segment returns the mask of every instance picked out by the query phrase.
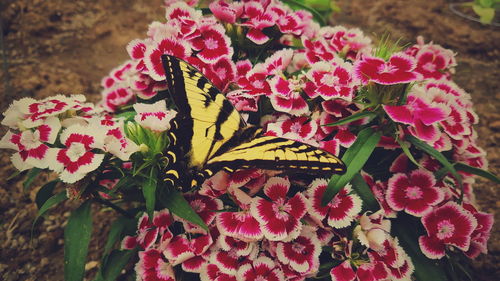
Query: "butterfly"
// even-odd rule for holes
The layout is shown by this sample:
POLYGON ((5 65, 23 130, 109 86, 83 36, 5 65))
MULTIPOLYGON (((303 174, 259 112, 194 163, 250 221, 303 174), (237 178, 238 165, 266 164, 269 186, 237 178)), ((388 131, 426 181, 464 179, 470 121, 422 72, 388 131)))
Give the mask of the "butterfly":
POLYGON ((189 184, 193 187, 219 170, 230 172, 240 169, 254 168, 283 171, 287 173, 328 174, 343 174, 346 170, 344 163, 334 155, 310 145, 296 141, 278 137, 265 135, 261 127, 247 125, 240 114, 218 89, 198 70, 186 62, 173 56, 167 55, 162 55, 162 61, 166 76, 166 80, 170 96, 177 109, 177 115, 171 122, 171 128, 169 132, 170 146, 165 154, 169 163, 164 174, 164 180, 183 187, 189 184))

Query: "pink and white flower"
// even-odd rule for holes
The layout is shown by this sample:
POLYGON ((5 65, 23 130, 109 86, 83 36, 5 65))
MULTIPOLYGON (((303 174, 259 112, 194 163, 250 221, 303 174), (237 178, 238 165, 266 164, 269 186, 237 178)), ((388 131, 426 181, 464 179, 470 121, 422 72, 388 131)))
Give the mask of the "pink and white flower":
POLYGON ((150 221, 149 216, 145 213, 138 219, 137 234, 134 236, 127 236, 122 240, 121 249, 132 249, 138 246, 144 249, 148 249, 152 247, 159 237, 162 243, 167 243, 173 236, 168 227, 174 222, 168 210, 165 209, 160 211, 155 211, 153 215, 153 221, 150 221))
POLYGON ((104 159, 104 154, 96 153, 92 149, 104 149, 105 130, 96 126, 84 126, 77 124, 64 129, 60 137, 60 141, 67 148, 50 148, 47 155, 49 162, 49 168, 57 172, 61 180, 68 183, 73 183, 83 178, 88 173, 97 169, 104 159))
POLYGON ((296 80, 286 80, 279 76, 274 76, 269 82, 270 88, 272 93, 269 97, 272 105, 277 111, 284 112, 288 113, 295 116, 299 116, 305 114, 310 111, 307 103, 298 90, 296 90, 300 88, 300 82, 296 80))
MULTIPOLYGON (((222 201, 218 199, 205 196, 196 193, 194 194, 186 194, 185 197, 188 202, 193 209, 200 217, 206 225, 210 225, 214 221, 217 214, 216 212, 222 209, 223 207, 222 201)), ((187 221, 182 220, 186 232, 193 233, 206 233, 206 230, 205 230, 199 226, 187 221)))
POLYGON ((226 96, 226 97, 233 105, 236 109, 238 112, 244 111, 257 112, 258 110, 258 106, 259 96, 252 95, 248 93, 244 90, 236 90, 229 92, 226 96))
POLYGON ((463 203, 464 210, 465 209, 472 213, 472 214, 478 223, 476 227, 471 235, 471 243, 469 249, 465 254, 470 258, 475 258, 482 253, 487 254, 487 242, 490 237, 491 232, 493 224, 493 214, 483 212, 479 212, 472 204, 463 203))
POLYGON ((454 246, 465 252, 469 250, 471 240, 471 236, 478 224, 477 219, 467 210, 453 202, 447 202, 446 204, 423 216, 422 222, 428 234, 419 237, 419 244, 423 254, 432 259, 437 259, 442 258, 445 254, 446 246, 454 246))
POLYGON ((386 194, 386 199, 388 204, 393 210, 398 211, 404 210, 407 213, 419 217, 430 211, 445 198, 442 190, 436 185, 436 181, 432 172, 422 169, 412 171, 410 175, 399 173, 396 174, 391 177, 388 182, 388 188, 386 194))
POLYGON ((231 24, 235 23, 238 18, 240 17, 243 12, 243 3, 239 2, 234 2, 228 3, 222 0, 218 0, 213 2, 208 5, 215 17, 224 22, 231 23, 231 24))
POLYGON ((180 264, 192 258, 198 257, 205 253, 208 249, 213 243, 213 238, 209 235, 203 235, 193 238, 189 238, 186 234, 182 234, 174 237, 168 244, 165 248, 163 253, 167 259, 171 262, 173 266, 180 264))
POLYGON ((337 58, 336 58, 329 62, 318 62, 313 64, 306 77, 311 81, 312 85, 309 86, 306 92, 311 98, 313 98, 319 95, 325 100, 337 98, 341 98, 348 101, 352 100, 357 79, 352 76, 352 65, 337 58))
POLYGON ((170 129, 170 121, 176 116, 176 112, 171 110, 167 110, 166 104, 166 100, 160 100, 153 104, 147 104, 137 103, 132 106, 137 113, 137 114, 134 118, 135 121, 143 127, 151 130, 157 132, 162 132, 170 129))
POLYGON ((303 116, 299 117, 291 117, 287 115, 282 115, 276 122, 267 124, 267 131, 275 133, 272 135, 275 135, 290 139, 304 142, 314 137, 318 129, 318 124, 307 117, 303 116))
POLYGON ((48 156, 49 146, 46 144, 54 144, 61 126, 59 119, 55 117, 48 117, 43 124, 39 126, 34 130, 30 129, 25 130, 19 133, 13 133, 9 130, 0 141, 0 148, 6 148, 18 151, 12 155, 11 158, 12 163, 17 169, 21 171, 35 167, 40 168, 47 168, 49 164, 49 160, 48 156))
POLYGON ((225 31, 223 27, 219 25, 201 26, 200 29, 201 35, 195 38, 191 41, 193 49, 197 51, 197 57, 204 62, 208 64, 214 63, 223 57, 228 57, 230 58, 233 54, 233 50, 230 44, 230 39, 225 35, 225 31))
POLYGON ((249 1, 244 4, 244 12, 242 17, 248 19, 241 25, 249 28, 248 32, 246 33, 246 37, 256 44, 261 45, 267 42, 270 38, 262 32, 263 29, 269 27, 274 26, 278 17, 275 13, 265 9, 265 7, 260 3, 256 1, 249 1))
POLYGON ((161 81, 165 80, 165 73, 162 62, 161 57, 164 54, 172 55, 181 59, 187 58, 191 53, 191 49, 186 41, 181 40, 172 38, 166 38, 157 43, 153 43, 147 46, 144 56, 144 62, 150 76, 152 78, 156 81, 161 81))
POLYGON ((420 76, 414 72, 416 64, 414 58, 402 53, 396 53, 391 56, 387 62, 380 58, 366 56, 362 59, 357 61, 354 66, 354 72, 357 78, 364 84, 366 84, 371 81, 380 84, 387 85, 405 83, 416 81, 420 76))
POLYGON ((174 269, 171 264, 168 262, 160 251, 156 249, 149 249, 145 251, 139 252, 139 262, 136 264, 135 269, 138 281, 176 281, 174 269))
POLYGON ((358 195, 352 193, 352 188, 348 185, 341 189, 326 206, 322 206, 322 199, 328 185, 328 182, 324 179, 316 179, 311 184, 307 192, 309 203, 309 215, 319 222, 321 222, 326 219, 328 224, 329 225, 335 228, 343 228, 349 226, 359 213, 361 210, 362 202, 358 195))
MULTIPOLYGON (((398 239, 394 238, 395 239, 387 239, 383 244, 383 249, 376 251, 369 251, 368 254, 372 263, 376 263, 378 262, 384 265, 387 271, 389 280, 411 280, 411 277, 414 270, 414 266, 409 256, 408 255, 399 244, 398 239)), ((383 274, 383 273, 379 271, 379 274, 383 274)))
POLYGON ((258 252, 258 245, 255 243, 249 243, 224 235, 220 235, 217 241, 216 246, 219 248, 216 250, 212 248, 212 252, 209 261, 211 263, 217 265, 220 270, 224 273, 232 275, 236 274, 239 266, 241 265, 241 261, 250 255, 254 254, 255 256, 258 252))
POLYGON ((278 281, 284 281, 285 279, 283 272, 275 262, 266 256, 262 256, 257 258, 249 263, 244 264, 240 266, 237 272, 237 281, 253 281, 257 280, 278 281))
POLYGON ((236 276, 231 274, 229 274, 222 272, 218 266, 214 264, 207 264, 202 270, 200 274, 200 280, 203 281, 237 281, 236 276))
POLYGON ((377 211, 377 212, 370 215, 364 214, 360 217, 359 221, 359 225, 354 228, 354 233, 361 244, 372 249, 376 251, 383 249, 383 244, 389 237, 391 226, 390 220, 384 218, 384 214, 382 210, 377 211))
POLYGON ((290 240, 296 238, 300 233, 302 226, 300 219, 307 213, 306 204, 306 199, 301 193, 297 193, 292 197, 288 199, 287 194, 290 188, 290 183, 288 179, 275 177, 269 179, 264 187, 264 193, 271 201, 265 199, 260 197, 255 197, 251 205, 250 210, 252 215, 260 224, 263 233, 266 238, 272 241, 285 240, 290 240))
POLYGON ((276 256, 281 263, 288 265, 294 270, 302 274, 307 274, 316 271, 319 264, 319 256, 321 252, 321 244, 316 235, 316 233, 312 227, 304 227, 300 235, 296 238, 288 242, 280 241, 276 242, 276 256))

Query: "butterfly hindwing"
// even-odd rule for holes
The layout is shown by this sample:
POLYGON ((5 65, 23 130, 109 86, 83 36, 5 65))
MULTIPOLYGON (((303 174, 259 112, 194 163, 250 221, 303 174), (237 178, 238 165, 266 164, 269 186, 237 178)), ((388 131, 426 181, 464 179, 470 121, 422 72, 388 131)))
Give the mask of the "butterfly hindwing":
POLYGON ((221 146, 238 132, 245 124, 238 113, 227 99, 199 71, 185 62, 169 55, 165 55, 162 57, 166 75, 167 85, 179 113, 185 119, 180 121, 182 135, 179 136, 184 143, 185 149, 188 153, 188 165, 191 167, 201 168, 206 162, 221 146))

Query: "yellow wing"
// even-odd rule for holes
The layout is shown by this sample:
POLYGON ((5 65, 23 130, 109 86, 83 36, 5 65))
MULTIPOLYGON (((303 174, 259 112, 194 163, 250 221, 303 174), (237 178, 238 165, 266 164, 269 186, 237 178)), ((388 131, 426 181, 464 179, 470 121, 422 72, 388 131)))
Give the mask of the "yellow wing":
POLYGON ((295 141, 271 136, 260 136, 239 145, 227 151, 208 160, 206 167, 211 170, 225 169, 230 171, 239 168, 245 168, 256 167, 264 169, 279 170, 284 170, 288 172, 307 172, 315 174, 345 173, 346 168, 343 162, 335 156, 329 153, 314 147, 310 145, 295 141))
POLYGON ((187 63, 172 56, 164 55, 162 57, 168 88, 180 115, 184 117, 179 123, 180 128, 176 133, 180 143, 186 153, 187 163, 190 168, 201 169, 210 157, 214 155, 225 142, 235 135, 245 124, 238 113, 227 99, 208 80, 204 75, 187 63))

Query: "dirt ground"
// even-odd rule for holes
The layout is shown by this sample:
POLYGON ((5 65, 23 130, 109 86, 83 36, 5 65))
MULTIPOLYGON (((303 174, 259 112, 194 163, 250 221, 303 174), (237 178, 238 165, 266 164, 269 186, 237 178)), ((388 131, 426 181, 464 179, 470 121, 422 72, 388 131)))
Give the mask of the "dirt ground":
MULTIPOLYGON (((163 20, 164 11, 160 0, 148 1, 121 0, 81 1, 2 0, 0 4, 0 16, 3 33, 3 56, 7 59, 8 65, 4 64, 0 76, 0 110, 4 110, 12 100, 27 96, 40 98, 61 93, 85 94, 93 101, 99 100, 100 79, 127 58, 125 47, 130 40, 144 37, 148 24, 154 20, 163 20)), ((402 38, 404 42, 414 42, 417 35, 423 35, 426 40, 431 40, 457 52, 458 65, 455 79, 458 84, 472 94, 476 111, 480 117, 480 123, 477 127, 481 146, 487 151, 490 171, 500 175, 500 153, 497 144, 500 140, 500 96, 498 79, 500 28, 481 25, 456 16, 447 8, 450 1, 440 0, 431 1, 391 0, 364 1, 360 0, 340 0, 339 4, 343 11, 334 18, 334 23, 359 27, 368 34, 381 37, 387 30, 395 38, 402 38)), ((68 203, 53 210, 50 215, 35 227, 35 235, 30 242, 30 228, 37 211, 34 202, 35 193, 47 179, 47 175, 40 176, 31 189, 23 193, 22 178, 6 179, 16 171, 9 163, 9 153, 2 150, 0 154, 0 206, 0 279, 8 281, 19 280, 63 280, 63 228, 72 206, 68 203)), ((500 276, 500 226, 496 222, 489 244, 489 254, 480 256, 472 265, 477 280, 498 280, 493 276, 500 276)), ((87 276, 94 274, 98 263, 99 251, 102 247, 112 213, 103 211, 95 215, 93 236, 102 238, 93 240, 87 265, 87 276)), ((500 205, 497 185, 479 178, 476 187, 477 200, 482 210, 494 213, 500 205)), ((496 212, 496 221, 500 221, 500 213, 496 212)), ((5 128, 1 128, 0 135, 5 134, 5 128)))

